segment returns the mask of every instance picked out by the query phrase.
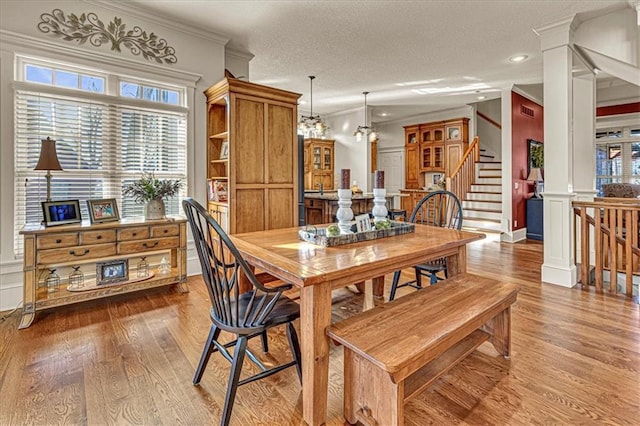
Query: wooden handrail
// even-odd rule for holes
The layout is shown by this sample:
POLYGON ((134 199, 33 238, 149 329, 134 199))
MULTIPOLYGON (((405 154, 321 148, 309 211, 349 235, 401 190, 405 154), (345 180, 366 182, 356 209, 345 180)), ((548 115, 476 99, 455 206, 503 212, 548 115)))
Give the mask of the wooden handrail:
POLYGON ((478 111, 476 111, 476 114, 482 118, 487 121, 491 124, 499 129, 502 129, 501 124, 498 123, 489 117, 482 113, 478 111))
POLYGON ((475 179, 475 163, 479 161, 480 157, 479 138, 480 137, 476 136, 465 152, 456 168, 454 170, 451 176, 446 177, 446 188, 455 194, 458 198, 462 199, 470 189, 475 179))
POLYGON ((640 236, 639 232, 640 204, 637 200, 623 201, 602 199, 604 200, 591 202, 581 201, 572 203, 574 213, 577 218, 574 227, 574 248, 580 247, 581 252, 579 258, 576 252, 576 259, 580 259, 580 281, 585 289, 590 283, 591 274, 593 266, 595 291, 618 294, 618 273, 625 273, 625 281, 621 291, 628 297, 633 298, 633 275, 640 275, 640 236), (603 273, 607 269, 610 273, 610 284, 608 290, 604 287, 604 278, 603 273), (580 237, 580 245, 576 242, 580 237))

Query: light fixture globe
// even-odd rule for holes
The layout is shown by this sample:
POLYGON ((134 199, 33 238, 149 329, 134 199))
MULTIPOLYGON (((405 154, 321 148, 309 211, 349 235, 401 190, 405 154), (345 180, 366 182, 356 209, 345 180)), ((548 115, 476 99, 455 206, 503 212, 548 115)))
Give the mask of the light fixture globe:
POLYGON ((303 115, 300 116, 300 120, 298 126, 299 133, 302 134, 305 138, 312 137, 318 137, 323 138, 329 128, 319 115, 313 115, 313 81, 316 76, 309 76, 310 82, 310 115, 307 116, 303 115))
POLYGON ((358 126, 356 131, 354 133, 357 142, 360 142, 364 136, 368 135, 369 141, 373 142, 373 141, 377 139, 377 134, 373 128, 373 127, 368 126, 367 111, 367 96, 370 92, 363 92, 364 98, 365 98, 364 102, 364 106, 365 126, 358 126))

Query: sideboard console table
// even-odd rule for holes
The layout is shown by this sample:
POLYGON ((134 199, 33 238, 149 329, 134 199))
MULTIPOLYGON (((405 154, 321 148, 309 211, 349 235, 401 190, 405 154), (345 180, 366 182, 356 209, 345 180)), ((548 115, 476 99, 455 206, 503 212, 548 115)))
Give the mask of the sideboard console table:
POLYGON ((37 311, 71 304, 176 283, 180 292, 189 292, 186 283, 186 218, 176 217, 163 220, 146 221, 142 218, 124 219, 119 221, 94 224, 88 223, 50 227, 39 225, 27 225, 19 232, 24 236, 23 285, 23 315, 18 328, 28 328, 32 323, 37 311), (123 277, 116 279, 97 279, 100 271, 99 265, 113 264, 120 266, 123 277), (70 274, 74 268, 83 270, 83 287, 70 286, 70 274), (148 260, 161 267, 150 268, 147 275, 139 278, 137 267, 148 260), (53 291, 48 290, 45 282, 53 269, 60 281, 53 291))

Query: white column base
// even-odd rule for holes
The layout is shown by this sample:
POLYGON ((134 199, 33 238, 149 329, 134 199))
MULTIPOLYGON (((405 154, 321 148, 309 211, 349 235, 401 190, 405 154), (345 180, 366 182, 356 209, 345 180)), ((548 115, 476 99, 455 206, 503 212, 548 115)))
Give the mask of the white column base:
POLYGON ((549 265, 543 264, 541 268, 541 278, 542 282, 548 283, 565 287, 570 288, 575 286, 577 282, 577 270, 575 265, 571 265, 568 269, 563 267, 549 265))

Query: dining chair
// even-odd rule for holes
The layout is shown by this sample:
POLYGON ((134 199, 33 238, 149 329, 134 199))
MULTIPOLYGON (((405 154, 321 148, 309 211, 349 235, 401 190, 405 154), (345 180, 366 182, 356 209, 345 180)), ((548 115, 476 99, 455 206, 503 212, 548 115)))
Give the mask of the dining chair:
MULTIPOLYGON (((443 190, 439 190, 428 194, 420 200, 410 215, 409 222, 441 227, 461 230, 463 218, 463 210, 460 202, 456 195, 451 192, 443 190)), ((396 271, 394 275, 389 300, 394 300, 397 289, 406 286, 410 286, 419 290, 422 288, 422 277, 428 277, 431 285, 435 284, 439 279, 444 279, 436 275, 440 272, 444 273, 445 279, 448 276, 446 258, 440 258, 425 263, 414 266, 415 274, 415 279, 401 284, 399 282, 401 271, 396 271)))
POLYGON ((284 291, 293 287, 290 283, 271 288, 261 284, 224 230, 208 213, 203 206, 191 198, 185 198, 182 205, 192 231, 202 270, 202 277, 207 289, 211 303, 210 316, 212 323, 193 381, 194 385, 199 384, 211 354, 217 351, 226 359, 232 362, 221 421, 221 425, 228 425, 235 399, 237 387, 264 378, 295 365, 301 382, 301 358, 298 337, 292 322, 300 317, 299 305, 286 297, 282 297, 284 291), (262 351, 269 351, 266 342, 266 330, 279 325, 284 325, 293 357, 293 361, 268 369, 247 347, 248 340, 259 336, 263 338, 262 351), (262 370, 258 373, 240 380, 240 375, 245 355, 262 370), (238 285, 241 274, 245 275, 253 289, 241 294, 238 285), (227 343, 221 343, 218 339, 222 331, 234 334, 235 339, 227 343), (233 355, 228 351, 229 347, 235 347, 233 355))

